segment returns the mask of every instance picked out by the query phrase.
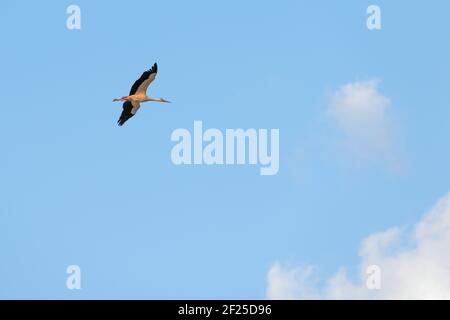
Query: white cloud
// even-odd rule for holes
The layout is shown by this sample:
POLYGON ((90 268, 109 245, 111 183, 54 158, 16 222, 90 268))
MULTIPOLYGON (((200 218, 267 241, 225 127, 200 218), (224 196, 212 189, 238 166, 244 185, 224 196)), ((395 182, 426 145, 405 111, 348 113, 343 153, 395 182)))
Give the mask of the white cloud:
POLYGON ((391 124, 390 113, 391 102, 389 98, 381 94, 378 90, 378 81, 374 80, 368 80, 370 81, 356 82, 344 85, 335 92, 331 98, 327 113, 336 123, 339 129, 344 133, 346 145, 362 157, 375 157, 391 160, 393 151, 394 132, 391 124))
POLYGON ((357 282, 349 280, 346 269, 341 269, 322 286, 319 286, 312 267, 294 267, 275 263, 269 271, 267 279, 268 285, 266 294, 269 299, 309 299, 313 298, 330 299, 450 299, 450 192, 438 202, 421 220, 411 232, 400 228, 392 228, 386 231, 371 235, 362 241, 359 253, 361 260, 357 282), (366 270, 369 265, 378 265, 381 270, 381 290, 369 290, 366 286, 367 275, 366 270))
POLYGON ((316 284, 314 280, 314 269, 312 266, 300 267, 283 267, 280 263, 276 262, 271 268, 267 276, 269 285, 267 291, 267 296, 270 298, 291 300, 299 297, 320 298, 319 294, 316 289, 316 284))

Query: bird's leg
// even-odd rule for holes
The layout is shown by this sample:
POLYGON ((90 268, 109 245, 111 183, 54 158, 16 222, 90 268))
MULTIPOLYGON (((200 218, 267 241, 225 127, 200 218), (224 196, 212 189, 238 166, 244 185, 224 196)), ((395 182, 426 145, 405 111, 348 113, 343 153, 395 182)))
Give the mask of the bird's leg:
POLYGON ((171 102, 162 98, 154 98, 147 97, 144 101, 160 102, 171 103, 171 102))
POLYGON ((158 102, 171 103, 171 102, 162 98, 157 99, 158 102))

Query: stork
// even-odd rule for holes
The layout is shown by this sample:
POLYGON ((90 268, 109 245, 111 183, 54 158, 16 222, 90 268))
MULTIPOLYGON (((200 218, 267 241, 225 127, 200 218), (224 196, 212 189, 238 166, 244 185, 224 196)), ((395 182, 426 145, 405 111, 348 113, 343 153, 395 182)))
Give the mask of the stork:
POLYGON ((150 101, 167 103, 171 102, 162 98, 152 98, 148 97, 146 92, 149 86, 155 78, 157 73, 157 63, 154 63, 151 69, 144 72, 138 80, 136 80, 132 87, 128 96, 124 96, 120 98, 113 99, 113 101, 125 101, 123 104, 123 110, 119 119, 117 123, 121 126, 129 119, 134 116, 140 107, 140 103, 150 101))

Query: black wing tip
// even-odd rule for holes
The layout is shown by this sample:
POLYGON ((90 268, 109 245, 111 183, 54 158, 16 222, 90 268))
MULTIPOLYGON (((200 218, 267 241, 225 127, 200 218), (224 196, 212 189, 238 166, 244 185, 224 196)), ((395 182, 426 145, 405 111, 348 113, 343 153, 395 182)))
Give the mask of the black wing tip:
POLYGON ((117 122, 118 126, 123 126, 124 123, 128 121, 126 120, 128 120, 133 116, 129 117, 123 117, 121 116, 117 122))
POLYGON ((126 121, 124 118, 124 117, 121 116, 118 120, 117 122, 118 126, 122 126, 126 121))
POLYGON ((158 66, 156 62, 155 62, 149 71, 151 73, 157 73, 158 69, 158 66))
POLYGON ((123 104, 123 109, 121 114, 117 122, 118 126, 122 126, 125 122, 134 116, 135 115, 131 113, 132 107, 132 103, 129 101, 125 101, 123 104))

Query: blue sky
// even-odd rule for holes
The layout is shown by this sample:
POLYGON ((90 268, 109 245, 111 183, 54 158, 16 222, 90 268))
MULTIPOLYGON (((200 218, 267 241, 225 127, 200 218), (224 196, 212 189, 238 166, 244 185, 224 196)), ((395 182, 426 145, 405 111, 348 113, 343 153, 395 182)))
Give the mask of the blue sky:
POLYGON ((0 298, 151 298, 266 298, 266 275, 274 262, 319 265, 319 276, 327 278, 343 265, 354 271, 359 263, 357 251, 363 237, 394 225, 411 226, 448 190, 450 154, 448 149, 449 121, 450 44, 447 20, 450 4, 445 1, 419 1, 412 5, 402 1, 246 1, 129 1, 111 3, 105 1, 43 2, 1 1, 0 13, 2 111, 0 173, 0 298), (172 130, 192 127, 194 120, 202 120, 205 128, 280 128, 280 172, 274 176, 261 176, 255 166, 174 166, 170 158, 172 130), (387 137, 397 160, 394 168, 375 152, 363 157, 345 146, 345 136, 328 112, 333 95, 345 84, 374 80, 378 80, 377 93, 389 99, 393 135, 387 137), (160 73, 148 93, 171 100, 173 104, 148 104, 121 128, 116 125, 122 107, 110 100, 127 94, 133 81, 156 61, 160 73), (382 30, 370 32, 366 27, 366 8, 374 2, 382 9, 382 30), (82 290, 68 290, 65 285, 67 265, 79 264, 82 274, 82 290), (81 7, 81 30, 66 29, 66 8, 73 3, 81 7))

